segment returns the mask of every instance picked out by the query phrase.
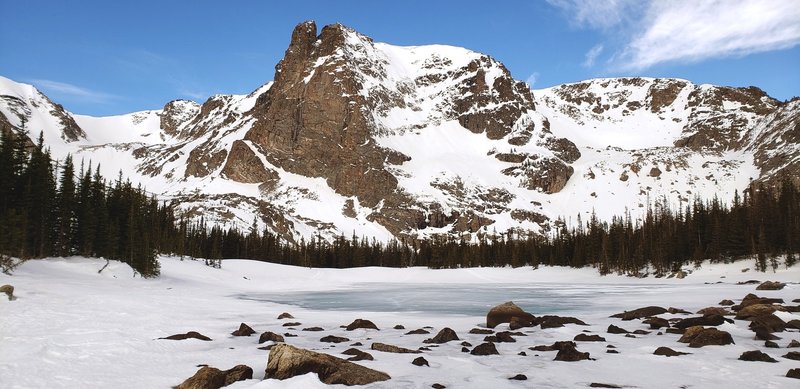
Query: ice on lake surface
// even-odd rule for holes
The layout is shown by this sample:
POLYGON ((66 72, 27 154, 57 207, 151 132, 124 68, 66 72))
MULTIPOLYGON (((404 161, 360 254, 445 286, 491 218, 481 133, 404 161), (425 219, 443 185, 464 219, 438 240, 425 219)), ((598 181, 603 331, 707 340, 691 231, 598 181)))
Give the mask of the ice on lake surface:
POLYGON ((242 299, 293 305, 312 310, 335 311, 431 313, 453 315, 482 316, 492 307, 506 301, 513 301, 525 310, 535 314, 582 313, 604 311, 618 305, 617 298, 652 295, 667 295, 674 286, 658 284, 638 284, 634 285, 614 284, 589 285, 553 284, 532 285, 528 284, 481 285, 471 284, 448 284, 438 285, 424 284, 358 283, 351 288, 322 291, 307 291, 278 293, 240 294, 235 297, 242 299))

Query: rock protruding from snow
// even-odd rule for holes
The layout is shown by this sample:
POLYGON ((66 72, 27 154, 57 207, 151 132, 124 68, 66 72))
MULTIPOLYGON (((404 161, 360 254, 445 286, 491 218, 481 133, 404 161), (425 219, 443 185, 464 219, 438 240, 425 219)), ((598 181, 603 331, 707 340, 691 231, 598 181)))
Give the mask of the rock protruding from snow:
POLYGON ((518 306, 511 301, 509 301, 491 308, 489 312, 487 313, 486 322, 487 327, 493 328, 502 323, 509 323, 515 317, 531 320, 533 319, 533 315, 524 311, 518 306))
POLYGON ((174 389, 218 389, 233 384, 234 382, 252 379, 253 375, 253 369, 245 365, 238 365, 230 369, 223 371, 213 367, 207 366, 202 367, 191 377, 187 379, 182 383, 174 387, 174 389))
POLYGON ((317 374, 321 382, 331 385, 339 384, 348 385, 364 385, 376 382, 389 380, 391 378, 388 374, 359 365, 349 361, 326 354, 311 351, 284 344, 280 344, 271 348, 266 371, 266 378, 282 380, 312 372, 317 374))

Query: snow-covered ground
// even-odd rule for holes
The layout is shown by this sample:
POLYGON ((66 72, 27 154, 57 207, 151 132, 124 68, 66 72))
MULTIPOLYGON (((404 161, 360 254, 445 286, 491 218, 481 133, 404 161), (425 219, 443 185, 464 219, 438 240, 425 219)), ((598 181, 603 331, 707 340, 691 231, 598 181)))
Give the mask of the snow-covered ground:
MULTIPOLYGON (((286 343, 339 356, 356 341, 376 359, 357 363, 389 373, 393 379, 372 386, 378 388, 426 388, 437 382, 452 388, 522 387, 571 388, 585 387, 594 382, 641 388, 729 388, 733 387, 796 388, 798 381, 783 376, 800 363, 783 358, 786 344, 800 336, 797 331, 780 333, 780 349, 764 349, 764 342, 755 340, 744 321, 719 326, 732 334, 736 344, 692 349, 677 341, 679 335, 651 333, 633 338, 605 333, 609 323, 631 330, 648 328, 640 322, 608 318, 612 314, 648 305, 682 308, 693 312, 728 298, 737 301, 749 293, 792 300, 800 297, 800 267, 760 273, 741 270, 753 267, 753 261, 705 265, 684 279, 633 278, 616 275, 601 277, 593 269, 544 268, 490 268, 449 270, 364 268, 343 270, 302 268, 240 260, 225 260, 222 269, 213 269, 198 261, 161 258, 162 276, 156 280, 134 277, 130 268, 115 261, 99 275, 105 260, 73 258, 27 261, 10 276, 0 273, 0 284, 13 284, 18 300, 8 301, 0 297, 0 388, 110 387, 115 388, 163 388, 175 385, 194 374, 199 363, 225 369, 244 363, 255 370, 255 379, 233 384, 230 388, 302 388, 327 387, 311 374, 283 381, 263 379, 269 351, 259 350, 258 336, 236 337, 229 335, 244 321, 258 332, 295 333, 286 343), (558 314, 578 317, 591 325, 549 329, 527 328, 515 343, 497 343, 500 356, 474 356, 461 352, 460 341, 447 343, 423 353, 431 367, 416 367, 410 361, 420 355, 384 353, 368 350, 372 342, 382 342, 416 349, 445 326, 454 329, 461 339, 477 346, 485 335, 467 334, 471 328, 485 325, 485 311, 470 309, 470 303, 481 306, 497 295, 495 305, 516 297, 523 308, 537 315, 549 312, 559 303, 558 314), (553 361, 556 352, 536 352, 527 348, 569 339, 585 330, 604 336, 608 342, 578 342, 578 348, 597 360, 568 363, 553 361), (749 279, 789 281, 782 291, 755 291, 755 285, 739 285, 735 282, 749 279), (742 352, 756 349, 769 353, 778 363, 747 362, 736 360, 742 352), (170 341, 157 338, 194 330, 213 338, 209 343, 197 340, 170 341), (359 318, 372 320, 381 330, 347 331, 339 327, 359 318), (693 354, 670 358, 651 354, 660 345, 693 354), (288 310, 303 325, 287 328, 277 315, 288 310), (325 335, 345 336, 352 341, 333 345, 318 341, 325 335), (402 335, 423 326, 432 326, 431 335, 402 335), (508 381, 515 374, 526 374, 528 381, 508 381), (269 302, 269 295, 280 301, 298 299, 292 304, 269 302), (606 345, 614 345, 620 354, 606 354, 606 345), (323 332, 301 331, 314 326, 325 328, 323 332), (352 299, 353 304, 337 304, 337 299, 352 299), (319 298, 321 292, 330 292, 327 301, 319 298), (518 297, 530 288, 530 298, 518 297), (401 323, 406 330, 392 329, 401 323)), ((800 319, 798 314, 778 312, 784 320, 800 319)))

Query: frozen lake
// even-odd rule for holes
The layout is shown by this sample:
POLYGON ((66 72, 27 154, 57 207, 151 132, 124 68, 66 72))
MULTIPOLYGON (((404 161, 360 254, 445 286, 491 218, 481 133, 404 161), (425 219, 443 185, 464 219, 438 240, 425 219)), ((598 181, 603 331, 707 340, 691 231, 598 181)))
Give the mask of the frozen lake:
POLYGON ((235 295, 240 299, 293 305, 312 310, 335 311, 430 313, 452 315, 483 316, 495 305, 511 300, 527 311, 539 315, 543 314, 605 312, 619 306, 618 300, 634 297, 645 298, 649 295, 656 296, 668 295, 675 286, 659 284, 600 284, 596 285, 550 284, 533 285, 529 284, 482 285, 474 284, 445 284, 441 285, 396 283, 377 283, 358 283, 349 288, 324 291, 300 291, 281 293, 252 293, 235 295))

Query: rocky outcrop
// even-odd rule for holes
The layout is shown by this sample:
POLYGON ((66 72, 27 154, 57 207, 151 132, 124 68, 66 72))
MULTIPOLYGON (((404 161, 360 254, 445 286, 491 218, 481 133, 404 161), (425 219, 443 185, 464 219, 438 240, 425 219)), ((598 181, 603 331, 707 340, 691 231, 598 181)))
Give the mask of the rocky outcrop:
POLYGON ((230 369, 223 371, 213 367, 205 366, 199 369, 194 375, 173 388, 175 389, 218 389, 233 384, 234 382, 252 379, 253 375, 253 369, 245 365, 238 365, 230 369))
POLYGON ((276 181, 279 177, 278 173, 271 169, 266 168, 261 160, 245 142, 240 140, 235 140, 232 145, 230 153, 227 158, 232 162, 225 164, 222 173, 223 176, 232 180, 244 183, 261 183, 269 181, 276 181))
POLYGON ((321 382, 331 385, 339 384, 348 385, 364 385, 376 382, 385 381, 391 378, 388 374, 375 370, 326 354, 311 351, 284 344, 280 344, 273 347, 270 351, 265 378, 282 380, 312 372, 317 374, 321 382))

